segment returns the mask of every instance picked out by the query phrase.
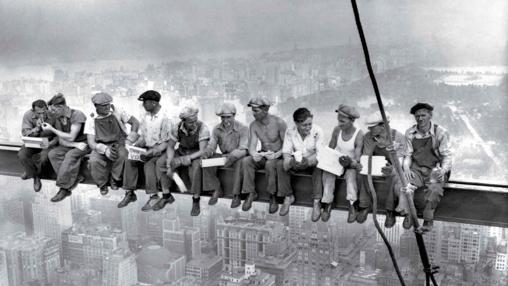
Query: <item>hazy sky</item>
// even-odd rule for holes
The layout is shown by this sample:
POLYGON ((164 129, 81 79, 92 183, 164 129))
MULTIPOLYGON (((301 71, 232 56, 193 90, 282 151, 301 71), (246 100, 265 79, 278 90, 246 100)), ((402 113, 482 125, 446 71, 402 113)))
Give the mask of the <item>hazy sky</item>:
MULTIPOLYGON (((296 44, 301 47, 331 45, 358 41, 349 0, 149 0, 137 1, 113 0, 0 0, 0 62, 9 65, 44 63, 79 60, 104 59, 166 58, 197 53, 223 52, 233 50, 265 50, 289 48, 296 44)), ((508 40, 508 0, 358 0, 369 44, 395 44, 416 43, 443 48, 452 57, 474 57, 480 54, 505 54, 508 40)))

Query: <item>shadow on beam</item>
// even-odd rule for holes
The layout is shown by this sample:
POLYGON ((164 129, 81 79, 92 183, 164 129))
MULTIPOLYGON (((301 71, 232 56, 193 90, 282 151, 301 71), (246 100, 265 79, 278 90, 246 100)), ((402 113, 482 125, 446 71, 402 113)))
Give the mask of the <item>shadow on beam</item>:
MULTIPOLYGON (((445 194, 435 214, 435 220, 503 227, 508 227, 508 186, 453 182, 445 185, 445 194)), ((19 176, 24 172, 17 158, 17 154, 20 144, 0 144, 0 175, 19 176)), ((295 195, 295 205, 312 207, 312 184, 310 175, 294 174, 291 181, 295 195)), ((334 203, 334 209, 348 210, 348 203, 346 199, 346 185, 344 180, 338 179, 336 183, 336 193, 334 203)), ((226 198, 232 197, 233 173, 232 169, 223 168, 218 170, 218 175, 223 187, 226 198)), ((378 209, 383 212, 388 187, 384 179, 380 178, 373 181, 378 194, 378 209)), ((259 196, 258 201, 268 202, 269 195, 266 191, 266 180, 262 172, 258 172, 256 178, 256 186, 259 196)), ((89 171, 83 163, 82 172, 86 178, 85 184, 94 184, 89 171)), ((47 172, 43 175, 48 179, 55 179, 54 172, 47 172)), ((422 206, 416 205, 417 209, 422 210, 422 206)), ((142 189, 142 181, 139 188, 142 189)), ((209 193, 202 194, 209 195, 209 193)))

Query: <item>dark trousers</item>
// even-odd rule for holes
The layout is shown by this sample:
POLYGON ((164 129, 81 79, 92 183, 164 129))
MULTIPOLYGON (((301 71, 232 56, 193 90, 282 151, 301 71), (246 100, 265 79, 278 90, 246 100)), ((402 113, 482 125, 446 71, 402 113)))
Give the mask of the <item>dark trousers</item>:
POLYGON ((18 158, 25 170, 25 172, 28 178, 39 177, 42 170, 42 166, 46 165, 49 161, 48 157, 49 149, 45 149, 29 148, 22 146, 18 153, 18 158))
POLYGON ((66 147, 62 146, 57 146, 49 151, 48 156, 50 162, 57 175, 56 186, 61 188, 68 189, 72 187, 75 183, 78 177, 81 163, 83 157, 90 152, 90 149, 87 147, 84 151, 77 148, 66 147))
MULTIPOLYGON (((206 176, 211 176, 216 168, 206 168, 202 171, 200 159, 195 159, 191 161, 191 166, 180 166, 175 170, 180 176, 184 182, 190 182, 190 193, 197 195, 200 195, 202 190, 202 177, 204 172, 206 176)), ((165 189, 167 184, 167 191, 171 185, 172 181, 167 175, 167 167, 166 165, 167 157, 165 153, 161 158, 163 160, 157 161, 157 168, 161 174, 162 178, 161 181, 161 185, 163 185, 163 189, 165 189)), ((176 150, 174 159, 180 157, 176 154, 183 154, 178 150, 176 150)))
MULTIPOLYGON (((386 181, 387 191, 385 203, 385 209, 391 211, 395 211, 396 203, 400 197, 400 191, 401 185, 398 180, 395 176, 385 176, 386 181)), ((368 180, 366 175, 358 175, 359 204, 359 208, 370 208, 372 205, 372 197, 368 189, 368 180)), ((380 190, 376 188, 376 193, 380 196, 379 192, 380 190)), ((403 215, 406 212, 401 211, 403 215)))
MULTIPOLYGON (((410 183, 419 188, 414 192, 425 192, 423 197, 424 201, 422 205, 424 204, 425 206, 423 213, 423 220, 433 220, 435 211, 441 199, 444 194, 444 182, 430 183, 430 174, 433 170, 426 168, 417 169, 411 168, 411 171, 413 175, 413 178, 410 183)), ((415 202, 415 204, 419 204, 419 202, 415 202)))
POLYGON ((277 176, 278 196, 289 196, 293 195, 290 178, 291 173, 295 173, 312 174, 312 182, 313 188, 312 192, 313 196, 313 199, 321 200, 322 196, 323 188, 322 179, 322 170, 315 167, 308 167, 304 169, 293 168, 286 172, 283 167, 283 160, 279 160, 277 163, 277 176))
MULTIPOLYGON (((216 190, 221 188, 219 180, 217 176, 217 167, 211 167, 207 168, 203 168, 203 190, 216 190)), ((232 195, 239 195, 241 192, 242 178, 243 180, 242 173, 242 158, 235 160, 229 167, 234 169, 233 178, 233 184, 232 195)), ((218 158, 223 156, 219 154, 214 154, 212 158, 218 158)))
POLYGON ((125 162, 128 154, 124 146, 119 146, 118 151, 118 158, 114 161, 109 160, 105 155, 97 153, 96 151, 92 151, 90 157, 89 164, 92 177, 99 188, 107 185, 110 180, 110 178, 118 182, 122 180, 125 162))
POLYGON ((265 175, 268 181, 267 188, 267 192, 272 195, 276 195, 277 191, 277 161, 280 161, 282 159, 267 160, 266 158, 262 158, 259 162, 255 162, 252 156, 248 156, 242 159, 243 178, 242 193, 255 193, 255 174, 256 170, 263 168, 265 169, 265 175))
MULTIPOLYGON (((139 161, 130 160, 126 160, 125 163, 123 175, 123 189, 128 190, 137 190, 138 174, 138 167, 143 165, 144 172, 145 184, 145 188, 146 194, 157 194, 159 189, 158 188, 159 181, 164 189, 164 184, 168 185, 169 183, 163 179, 162 180, 163 175, 158 167, 160 164, 166 165, 165 158, 166 158, 165 153, 160 156, 151 158, 145 162, 139 161)), ((167 177, 164 172, 165 178, 167 177)))

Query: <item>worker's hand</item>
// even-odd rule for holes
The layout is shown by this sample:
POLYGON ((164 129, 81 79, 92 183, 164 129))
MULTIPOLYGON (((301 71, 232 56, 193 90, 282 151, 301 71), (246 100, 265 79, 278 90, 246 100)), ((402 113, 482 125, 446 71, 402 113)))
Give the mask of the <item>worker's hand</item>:
POLYGON ((381 172, 384 176, 388 176, 392 174, 393 170, 393 166, 391 165, 387 165, 381 168, 381 172))
POLYGON ((403 192, 410 195, 413 195, 415 190, 417 189, 417 187, 409 183, 405 186, 407 187, 402 187, 401 190, 403 192))
POLYGON ((153 149, 149 149, 145 154, 141 154, 140 157, 140 159, 144 162, 148 161, 149 160, 153 157, 154 157, 154 153, 155 153, 153 149))
POLYGON ((262 154, 258 152, 257 152, 252 155, 254 156, 252 156, 254 161, 256 162, 260 162, 263 158, 263 154, 262 154))
POLYGON ((264 157, 268 160, 273 160, 278 158, 277 154, 275 153, 277 152, 269 151, 265 153, 264 157))
POLYGON ((43 129, 41 130, 47 131, 51 131, 53 130, 53 126, 51 124, 47 123, 42 123, 41 128, 43 129))
POLYGON ((295 161, 295 168, 298 170, 303 170, 308 168, 309 166, 308 159, 304 157, 303 157, 301 161, 302 162, 299 162, 295 161))
POLYGON ((88 145, 86 144, 88 143, 80 142, 76 142, 75 147, 76 148, 82 151, 85 151, 88 145))
POLYGON ((212 157, 214 152, 211 150, 207 149, 203 151, 201 157, 203 159, 208 159, 208 158, 212 157))
POLYGON ((183 156, 179 157, 181 158, 181 165, 184 166, 190 166, 192 164, 192 160, 190 156, 188 155, 183 156))
POLYGON ((236 150, 231 151, 230 156, 234 157, 235 159, 239 159, 245 155, 245 151, 238 149, 234 149, 236 150))
POLYGON ((112 145, 107 148, 105 152, 105 156, 110 160, 112 161, 116 161, 118 158, 118 147, 114 145, 112 145))
POLYGON ((352 159, 348 156, 341 156, 339 159, 339 163, 345 168, 349 168, 352 162, 352 159))
POLYGON ((284 159, 283 162, 283 168, 285 172, 286 170, 286 172, 290 170, 293 166, 293 162, 295 161, 291 158, 289 159, 284 159))
POLYGON ((99 143, 95 145, 95 149, 97 153, 101 154, 105 154, 106 151, 108 147, 107 145, 100 143, 99 143))
POLYGON ((414 175, 413 172, 412 172, 409 170, 405 171, 407 170, 404 170, 404 176, 408 184, 410 182, 414 179, 414 175))
POLYGON ((137 140, 139 136, 139 134, 135 132, 130 132, 126 139, 126 144, 129 145, 134 145, 137 140))
POLYGON ((222 156, 226 158, 226 161, 224 167, 230 167, 236 162, 237 158, 230 154, 227 154, 222 156))

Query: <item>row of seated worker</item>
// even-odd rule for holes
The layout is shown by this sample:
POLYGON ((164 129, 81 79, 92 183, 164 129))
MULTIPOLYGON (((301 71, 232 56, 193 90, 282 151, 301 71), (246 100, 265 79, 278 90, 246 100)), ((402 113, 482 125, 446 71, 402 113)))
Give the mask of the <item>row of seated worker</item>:
MULTIPOLYGON (((73 190, 83 179, 79 171, 82 158, 89 153, 89 166, 91 175, 103 196, 111 189, 124 188, 125 195, 118 205, 119 209, 137 200, 135 192, 138 184, 139 168, 143 168, 145 191, 150 197, 141 210, 160 210, 175 200, 170 191, 177 177, 189 180, 192 197, 192 217, 200 214, 200 192, 209 191, 213 192, 208 204, 214 205, 223 194, 216 167, 203 167, 204 159, 217 158, 220 164, 234 169, 231 208, 242 206, 242 210, 248 211, 258 196, 255 186, 255 170, 264 169, 270 198, 268 208, 269 213, 287 214, 295 199, 289 174, 296 172, 312 175, 312 221, 328 221, 332 209, 337 175, 343 177, 347 185, 348 223, 365 221, 373 203, 367 176, 359 174, 362 169, 361 156, 383 156, 387 164, 380 170, 390 183, 385 207, 387 212, 385 227, 393 227, 397 214, 404 216, 403 227, 410 229, 412 224, 407 196, 402 193, 424 192, 423 230, 431 230, 434 212, 443 194, 443 186, 448 176, 452 163, 448 132, 443 127, 432 122, 433 107, 427 103, 418 103, 409 109, 417 122, 404 133, 392 129, 389 135, 381 113, 376 112, 366 115, 367 133, 354 126, 360 115, 354 106, 340 104, 337 109, 337 126, 333 129, 330 142, 326 145, 322 128, 313 122, 313 113, 303 106, 293 112, 293 123, 289 127, 282 118, 269 113, 271 102, 262 97, 251 98, 246 106, 251 108, 254 119, 248 127, 235 119, 236 107, 225 101, 214 111, 221 121, 210 131, 206 124, 198 119, 198 107, 186 106, 181 109, 178 120, 160 104, 161 94, 150 89, 138 96, 145 111, 138 119, 113 104, 113 97, 105 92, 96 93, 91 99, 96 112, 88 117, 82 112, 68 106, 64 94, 56 94, 47 103, 43 100, 33 101, 32 108, 23 115, 22 135, 26 137, 42 137, 40 148, 21 147, 19 158, 25 170, 22 179, 33 178, 35 192, 41 189, 40 175, 45 162, 49 161, 57 176, 55 185, 60 189, 50 201, 57 202, 71 195, 73 190), (326 149, 336 151, 337 157, 319 157, 320 151, 326 149), (397 176, 394 159, 402 165, 403 179, 397 176), (333 166, 336 161, 344 173, 328 169, 320 165, 333 166), (277 197, 284 197, 283 203, 279 206, 277 197), (402 180, 409 182, 404 186, 402 180)), ((386 120, 391 120, 387 113, 386 120)))

